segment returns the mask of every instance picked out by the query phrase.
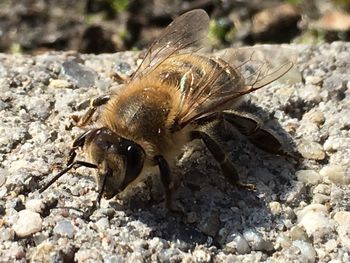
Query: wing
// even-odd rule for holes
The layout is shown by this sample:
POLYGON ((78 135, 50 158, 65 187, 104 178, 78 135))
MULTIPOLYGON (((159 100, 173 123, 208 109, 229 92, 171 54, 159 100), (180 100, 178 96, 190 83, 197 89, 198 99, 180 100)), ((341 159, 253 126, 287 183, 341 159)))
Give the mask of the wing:
MULTIPOLYGON (((195 66, 185 75, 181 78, 180 86, 182 97, 180 111, 175 125, 182 128, 193 121, 205 117, 215 112, 231 108, 234 104, 239 102, 242 96, 261 88, 267 85, 286 74, 292 68, 293 63, 289 61, 276 68, 272 68, 265 63, 260 61, 260 65, 252 74, 253 80, 247 84, 246 78, 240 72, 242 68, 248 61, 246 61, 238 65, 234 65, 232 61, 235 61, 234 57, 229 54, 224 54, 225 61, 218 57, 207 59, 208 65, 211 69, 205 76, 201 75, 199 81, 196 76, 198 70, 195 66)), ((206 68, 203 62, 201 67, 206 68)))
POLYGON ((158 38, 153 42, 147 51, 143 60, 132 76, 131 80, 137 79, 148 73, 154 69, 166 59, 175 54, 182 52, 196 46, 206 36, 209 22, 209 18, 206 12, 201 9, 194 9, 196 10, 189 11, 178 17, 168 25, 158 38))

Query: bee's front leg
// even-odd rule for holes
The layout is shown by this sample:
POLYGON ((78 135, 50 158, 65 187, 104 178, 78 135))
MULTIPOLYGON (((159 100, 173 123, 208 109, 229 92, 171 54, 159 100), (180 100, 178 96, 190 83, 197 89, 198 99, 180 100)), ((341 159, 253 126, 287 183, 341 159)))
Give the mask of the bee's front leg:
POLYGON ((170 168, 167 161, 166 160, 162 155, 158 155, 154 157, 154 161, 155 161, 159 168, 161 179, 161 181, 163 185, 165 193, 165 198, 166 206, 169 210, 169 211, 180 214, 184 214, 184 210, 183 208, 178 206, 173 203, 173 194, 175 190, 174 183, 172 182, 170 168))
POLYGON ((92 118, 98 107, 99 107, 105 104, 109 101, 110 97, 111 96, 105 95, 103 96, 97 97, 91 100, 90 103, 89 109, 87 111, 84 115, 80 117, 78 116, 73 116, 74 121, 76 122, 78 127, 83 127, 89 124, 92 118))
POLYGON ((191 132, 192 139, 202 139, 205 144, 216 160, 220 165, 223 174, 228 180, 231 184, 240 188, 242 188, 250 190, 255 190, 255 185, 251 184, 248 184, 240 182, 238 174, 234 166, 224 151, 220 146, 210 135, 203 131, 196 130, 191 132))

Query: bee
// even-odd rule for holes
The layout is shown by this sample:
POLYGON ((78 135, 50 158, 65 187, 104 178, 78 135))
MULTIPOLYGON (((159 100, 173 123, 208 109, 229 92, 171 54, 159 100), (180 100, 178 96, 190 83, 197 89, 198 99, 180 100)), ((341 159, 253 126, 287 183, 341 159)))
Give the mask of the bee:
POLYGON ((225 152, 216 141, 209 128, 219 121, 231 125, 258 147, 266 151, 278 154, 281 153, 281 143, 273 134, 263 128, 259 120, 251 115, 240 113, 231 109, 241 101, 242 96, 259 89, 285 74, 291 67, 293 63, 287 63, 272 73, 256 80, 252 85, 248 85, 236 66, 224 59, 196 52, 197 47, 207 32, 209 18, 205 10, 197 9, 188 12, 175 19, 150 46, 143 60, 131 77, 126 81, 121 89, 111 96, 106 95, 93 99, 89 108, 79 121, 78 126, 82 127, 89 126, 98 107, 103 106, 96 125, 88 129, 75 139, 70 150, 66 167, 41 188, 40 193, 45 190, 60 177, 71 169, 83 166, 96 169, 97 203, 99 203, 102 197, 111 198, 120 193, 153 167, 158 167, 165 194, 166 206, 171 210, 175 210, 172 200, 172 196, 177 187, 171 176, 171 169, 185 144, 197 139, 202 140, 220 166, 223 174, 232 185, 252 189, 253 185, 240 182, 237 171, 225 152), (82 150, 88 161, 76 160, 78 150, 82 150))

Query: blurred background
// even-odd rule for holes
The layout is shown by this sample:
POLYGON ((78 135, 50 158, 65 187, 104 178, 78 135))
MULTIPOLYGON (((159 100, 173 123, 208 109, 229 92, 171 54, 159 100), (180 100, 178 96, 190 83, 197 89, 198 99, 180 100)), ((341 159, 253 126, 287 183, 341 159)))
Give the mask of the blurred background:
POLYGON ((139 50, 145 48, 173 18, 191 9, 202 8, 206 10, 211 18, 209 33, 209 44, 216 49, 232 46, 252 45, 258 43, 311 43, 330 42, 338 40, 348 41, 350 37, 350 0, 171 0, 70 0, 0 0, 0 52, 13 53, 26 53, 35 54, 51 50, 73 50, 85 53, 107 53, 128 50, 139 50))

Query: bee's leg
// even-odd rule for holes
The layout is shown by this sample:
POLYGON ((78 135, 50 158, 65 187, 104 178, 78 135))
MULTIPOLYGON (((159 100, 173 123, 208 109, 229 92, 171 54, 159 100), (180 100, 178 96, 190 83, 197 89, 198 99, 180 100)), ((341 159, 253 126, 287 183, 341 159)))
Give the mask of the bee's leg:
POLYGON ((101 96, 93 99, 90 101, 90 106, 86 113, 81 117, 76 117, 74 118, 77 123, 78 128, 79 127, 83 127, 90 123, 92 117, 95 112, 99 106, 101 106, 105 104, 109 101, 110 97, 111 96, 106 95, 105 96, 101 96))
POLYGON ((287 155, 282 149, 282 144, 278 138, 271 132, 261 127, 262 126, 260 120, 255 117, 251 115, 246 113, 242 114, 234 111, 225 111, 222 113, 225 121, 229 122, 231 124, 242 134, 246 136, 249 141, 259 148, 267 152, 283 155, 287 155))
POLYGON ((238 174, 234 166, 224 151, 220 146, 210 135, 203 131, 195 130, 197 131, 192 131, 191 134, 192 139, 202 139, 205 144, 216 160, 220 165, 222 172, 231 184, 239 187, 251 190, 255 190, 255 185, 242 183, 240 182, 238 174))
POLYGON ((173 204, 173 200, 174 186, 172 182, 170 168, 165 158, 161 155, 158 155, 154 157, 154 159, 159 168, 161 179, 164 189, 165 193, 165 197, 166 207, 172 212, 181 213, 181 214, 185 211, 179 207, 173 204))

